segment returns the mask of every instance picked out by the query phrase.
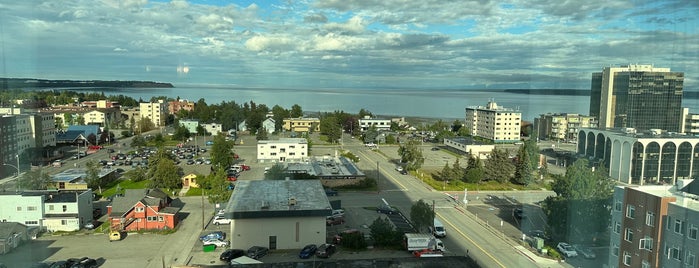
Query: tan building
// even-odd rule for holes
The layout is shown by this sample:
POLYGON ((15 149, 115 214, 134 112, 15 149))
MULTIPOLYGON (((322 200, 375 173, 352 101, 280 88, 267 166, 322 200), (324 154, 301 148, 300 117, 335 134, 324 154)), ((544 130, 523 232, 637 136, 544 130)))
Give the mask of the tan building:
POLYGON ((181 178, 183 187, 199 188, 200 187, 198 183, 197 182, 197 175, 195 174, 190 174, 186 175, 181 178))
POLYGON ((158 100, 157 102, 147 103, 139 103, 140 115, 141 119, 145 118, 149 118, 153 123, 155 127, 159 127, 164 126, 167 118, 168 112, 168 103, 163 100, 158 100))
POLYGON ((534 123, 539 139, 570 142, 577 142, 577 136, 580 129, 585 128, 597 128, 597 122, 596 117, 576 114, 560 113, 553 114, 549 113, 550 114, 541 114, 539 118, 535 118, 534 123))
POLYGON ((99 100, 97 101, 83 101, 80 106, 91 108, 117 108, 117 110, 120 106, 121 105, 117 102, 105 100, 99 100))
POLYGON ((171 114, 176 115, 180 110, 193 111, 194 109, 195 103, 191 101, 185 100, 174 100, 176 101, 172 101, 168 102, 168 110, 169 114, 171 114))
POLYGON ((466 108, 465 127, 470 130, 473 136, 481 137, 492 141, 496 143, 512 143, 520 140, 521 124, 521 112, 499 106, 494 101, 490 101, 486 106, 474 106, 466 108))
POLYGON ((302 132, 308 132, 312 127, 314 132, 320 132, 320 119, 316 118, 285 118, 283 121, 283 129, 287 131, 302 132))
POLYGON ((91 110, 84 113, 83 116, 86 124, 98 125, 103 127, 108 125, 119 120, 120 111, 116 108, 99 108, 97 109, 91 110))
POLYGON ((224 217, 232 220, 230 226, 231 248, 248 248, 252 246, 263 246, 272 249, 298 249, 310 244, 321 244, 326 242, 326 216, 331 215, 331 206, 324 190, 319 180, 243 180, 237 182, 236 186, 225 209, 224 217))

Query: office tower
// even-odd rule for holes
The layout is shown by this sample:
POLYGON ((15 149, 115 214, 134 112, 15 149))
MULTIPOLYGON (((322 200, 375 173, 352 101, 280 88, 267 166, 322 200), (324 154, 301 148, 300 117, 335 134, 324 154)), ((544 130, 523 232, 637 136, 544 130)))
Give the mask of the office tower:
POLYGON ((669 68, 657 68, 650 65, 625 65, 618 67, 605 67, 601 73, 592 73, 590 108, 590 115, 599 118, 599 128, 611 128, 618 127, 643 129, 661 129, 673 132, 682 132, 682 111, 681 107, 682 101, 684 73, 680 72, 671 72, 669 68))

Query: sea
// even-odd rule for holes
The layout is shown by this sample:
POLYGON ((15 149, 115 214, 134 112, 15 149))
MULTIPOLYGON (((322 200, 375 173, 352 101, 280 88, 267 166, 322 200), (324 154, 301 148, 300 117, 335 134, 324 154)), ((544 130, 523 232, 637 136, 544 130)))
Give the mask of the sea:
MULTIPOLYGON (((562 113, 589 114, 589 96, 581 95, 553 95, 514 93, 503 90, 439 89, 286 89, 264 88, 241 88, 206 86, 176 86, 172 88, 131 88, 87 90, 93 92, 102 92, 107 95, 117 95, 121 94, 146 101, 150 100, 152 96, 164 96, 189 100, 195 102, 203 98, 207 104, 217 104, 223 101, 229 102, 233 101, 239 104, 252 101, 257 104, 264 104, 271 108, 276 105, 289 109, 296 103, 305 111, 326 112, 341 111, 357 114, 362 108, 375 115, 415 117, 442 119, 463 119, 465 115, 465 108, 475 106, 485 106, 492 101, 503 107, 521 112, 523 120, 528 121, 547 113, 562 113)), ((685 99, 682 104, 696 114, 699 110, 699 99, 685 99)))

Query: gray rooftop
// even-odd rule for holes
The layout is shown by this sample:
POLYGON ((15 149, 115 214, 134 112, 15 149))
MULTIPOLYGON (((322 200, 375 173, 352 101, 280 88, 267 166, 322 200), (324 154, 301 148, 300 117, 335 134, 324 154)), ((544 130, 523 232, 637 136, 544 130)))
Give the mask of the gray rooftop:
POLYGON ((469 145, 493 145, 482 141, 476 140, 471 137, 455 137, 451 138, 445 138, 460 144, 469 145))
MULTIPOLYGON (((83 168, 71 168, 73 169, 68 169, 64 171, 51 176, 52 181, 57 182, 62 182, 79 183, 84 182, 84 180, 87 176, 87 169, 83 168)), ((116 171, 116 169, 100 169, 98 176, 101 178, 106 176, 111 173, 116 171)))
POLYGON ((306 163, 291 163, 287 164, 287 171, 291 173, 305 173, 316 176, 323 179, 344 178, 342 179, 364 177, 365 175, 362 171, 357 168, 355 164, 351 161, 344 157, 337 157, 324 156, 320 157, 314 157, 310 159, 310 162, 306 163))
POLYGON ((236 186, 226 207, 225 217, 233 219, 252 218, 288 217, 319 216, 328 216, 331 212, 331 206, 323 188, 319 180, 260 180, 250 181, 244 180, 237 182, 236 186))

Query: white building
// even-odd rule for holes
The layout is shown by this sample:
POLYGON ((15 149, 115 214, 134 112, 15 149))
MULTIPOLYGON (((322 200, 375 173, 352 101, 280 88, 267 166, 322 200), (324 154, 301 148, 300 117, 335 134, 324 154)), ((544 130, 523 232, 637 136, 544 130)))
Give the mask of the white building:
POLYGON ((494 150, 495 146, 492 144, 487 144, 473 139, 469 137, 456 137, 452 138, 445 138, 444 141, 445 146, 449 147, 482 159, 487 159, 490 153, 494 150))
POLYGON ((222 124, 214 123, 210 123, 206 124, 202 124, 202 126, 205 130, 207 132, 214 136, 221 132, 222 132, 222 124))
POLYGON ((302 161, 308 157, 308 151, 307 140, 302 138, 283 138, 278 140, 259 140, 257 146, 257 156, 258 162, 285 162, 302 161))
POLYGON ((230 226, 231 248, 248 248, 252 246, 263 246, 272 249, 296 249, 301 248, 308 244, 321 244, 326 242, 326 216, 331 215, 331 205, 319 180, 243 180, 238 182, 226 207, 224 217, 232 220, 230 226))
POLYGON ((486 107, 480 106, 474 106, 466 108, 465 127, 471 131, 473 136, 476 136, 491 140, 496 143, 510 143, 520 141, 521 123, 521 113, 514 110, 498 106, 494 101, 489 101, 486 107))
POLYGON ((371 126, 373 126, 379 131, 390 131, 391 125, 391 120, 389 119, 384 119, 372 118, 368 116, 363 117, 365 118, 358 119, 358 122, 360 126, 361 131, 364 132, 368 130, 371 126))
POLYGON ((167 119, 168 111, 168 103, 163 100, 158 100, 158 102, 152 103, 139 103, 140 113, 140 117, 141 119, 145 118, 149 118, 153 123, 155 127, 165 126, 165 120, 167 119))
POLYGON ((276 127, 276 123, 274 119, 270 117, 267 117, 262 123, 262 127, 266 130, 268 134, 271 134, 275 132, 276 127))
POLYGON ((0 221, 15 222, 21 223, 26 225, 39 227, 43 230, 51 232, 58 231, 76 231, 92 220, 92 191, 88 189, 85 191, 40 191, 5 194, 0 194, 0 221))

